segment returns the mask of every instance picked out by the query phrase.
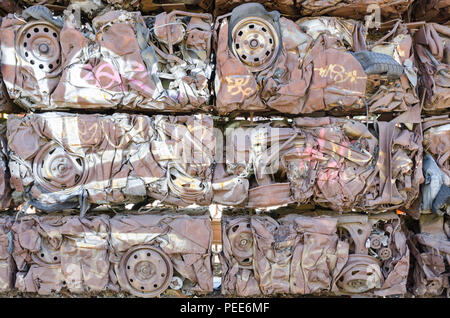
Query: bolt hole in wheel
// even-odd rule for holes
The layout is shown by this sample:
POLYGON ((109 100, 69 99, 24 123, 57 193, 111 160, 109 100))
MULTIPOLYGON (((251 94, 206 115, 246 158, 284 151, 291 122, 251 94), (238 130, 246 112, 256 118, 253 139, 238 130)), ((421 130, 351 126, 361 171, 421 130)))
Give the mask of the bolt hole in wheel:
POLYGON ((275 61, 281 50, 281 36, 279 22, 279 12, 275 11, 271 12, 267 12, 261 4, 255 3, 248 3, 236 7, 232 12, 229 28, 229 46, 235 56, 253 72, 259 72, 271 66, 275 61))
POLYGON ((142 297, 154 297, 159 295, 167 289, 172 279, 173 273, 173 268, 169 257, 160 250, 150 245, 139 245, 129 249, 122 257, 118 269, 118 276, 119 284, 131 294, 142 297))

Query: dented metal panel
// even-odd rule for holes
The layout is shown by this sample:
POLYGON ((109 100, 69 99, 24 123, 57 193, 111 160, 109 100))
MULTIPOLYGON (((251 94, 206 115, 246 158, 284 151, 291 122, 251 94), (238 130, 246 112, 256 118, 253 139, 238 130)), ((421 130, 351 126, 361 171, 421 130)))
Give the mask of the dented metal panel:
POLYGON ((414 35, 415 49, 417 53, 417 62, 421 75, 419 81, 421 93, 425 99, 424 110, 428 112, 440 112, 448 110, 450 106, 450 27, 445 25, 441 25, 434 23, 425 23, 414 35))
POLYGON ((151 198, 158 199, 169 204, 184 206, 194 203, 209 204, 212 196, 211 181, 212 173, 211 168, 215 145, 212 130, 213 123, 211 117, 205 115, 183 116, 157 116, 151 117, 140 115, 117 114, 111 115, 81 115, 54 112, 41 114, 28 114, 22 117, 10 115, 8 119, 8 143, 11 151, 9 165, 11 172, 11 182, 16 192, 16 196, 22 196, 38 209, 50 211, 80 207, 82 215, 87 210, 90 204, 117 204, 136 203, 151 198))
POLYGON ((0 124, 0 288, 1 294, 82 295, 126 293, 126 297, 195 296, 268 296, 291 295, 406 297, 448 297, 450 256, 450 124, 449 117, 450 57, 449 0, 318 1, 178 0, 0 0, 0 110, 8 122, 0 124))
POLYGON ((420 233, 410 233, 408 242, 414 261, 412 277, 412 289, 414 294, 418 296, 432 296, 449 295, 449 276, 448 267, 450 263, 450 223, 448 216, 426 215, 422 215, 420 219, 420 233))
MULTIPOLYGON (((125 291, 140 297, 155 297, 163 293, 169 288, 188 294, 200 294, 212 291, 211 251, 212 233, 208 216, 168 215, 128 215, 112 216, 100 215, 81 218, 77 216, 24 216, 13 222, 12 228, 13 246, 12 256, 17 266, 14 288, 20 291, 48 295, 67 290, 72 293, 79 294, 90 292, 125 291), (174 280, 183 286, 175 286, 174 280)), ((2 257, 1 277, 3 283, 7 274, 2 257)), ((5 285, 2 291, 13 288, 5 285)))
POLYGON ((405 236, 400 227, 401 221, 393 212, 370 217, 362 215, 352 214, 341 216, 328 212, 309 214, 301 215, 291 214, 277 220, 267 216, 244 216, 226 217, 223 221, 223 250, 221 257, 223 268, 222 293, 243 296, 286 294, 329 294, 341 295, 368 294, 380 296, 405 294, 409 263, 409 252, 405 236))
POLYGON ((349 18, 372 20, 381 18, 385 21, 388 21, 401 18, 404 13, 406 12, 413 2, 413 0, 402 0, 398 1, 394 0, 332 0, 325 1, 307 0, 302 2, 302 14, 304 15, 319 16, 324 15, 349 18))
POLYGON ((422 188, 422 200, 421 207, 422 213, 433 213, 441 215, 445 213, 450 214, 450 125, 450 121, 447 114, 442 116, 435 116, 426 118, 423 123, 424 135, 424 158, 423 171, 425 179, 422 188))
POLYGON ((13 259, 11 255, 13 244, 12 240, 13 240, 11 229, 13 219, 10 217, 1 217, 0 220, 0 292, 7 292, 13 288, 15 272, 15 265, 13 259))
POLYGON ((3 35, 1 43, 3 79, 10 96, 15 102, 27 110, 51 109, 126 109, 154 111, 180 111, 185 112, 208 108, 210 101, 210 94, 208 84, 212 69, 210 62, 210 41, 212 33, 212 17, 208 14, 192 13, 177 11, 144 17, 139 12, 109 11, 95 17, 90 24, 81 24, 79 17, 72 13, 54 18, 50 10, 41 6, 33 6, 24 11, 20 17, 11 15, 3 18, 1 30, 3 35))
POLYGON ((449 19, 450 13, 450 0, 415 0, 412 6, 411 12, 414 17, 414 21, 422 21, 442 23, 447 23, 449 19))
POLYGON ((242 128, 235 130, 226 137, 233 141, 227 153, 226 171, 228 175, 251 180, 246 207, 257 208, 282 205, 295 202, 302 204, 310 203, 340 211, 382 211, 403 207, 408 208, 417 197, 419 192, 419 186, 423 179, 422 170, 422 134, 418 107, 412 112, 408 112, 388 122, 379 122, 369 127, 358 121, 341 118, 328 117, 308 118, 295 118, 292 125, 280 123, 266 123, 250 125, 244 122, 236 124, 242 128))
POLYGON ((216 109, 221 115, 236 111, 252 112, 271 111, 292 114, 305 114, 317 111, 361 112, 366 110, 372 112, 403 112, 420 102, 416 93, 417 72, 413 64, 412 39, 407 29, 395 27, 392 40, 387 44, 367 41, 367 32, 361 22, 332 17, 302 18, 297 23, 280 16, 272 21, 263 15, 264 8, 249 4, 234 9, 231 17, 216 21, 217 35, 217 53, 215 85, 216 99, 216 109), (252 66, 270 58, 270 62, 256 69, 252 66), (279 33, 270 31, 270 25, 280 29, 279 33), (247 11, 250 17, 246 17, 243 11, 247 11), (262 49, 262 58, 259 53, 262 49))
POLYGON ((9 209, 7 208, 13 207, 11 194, 10 175, 8 166, 9 158, 9 150, 7 145, 6 134, 6 125, 2 123, 0 126, 0 210, 9 209))

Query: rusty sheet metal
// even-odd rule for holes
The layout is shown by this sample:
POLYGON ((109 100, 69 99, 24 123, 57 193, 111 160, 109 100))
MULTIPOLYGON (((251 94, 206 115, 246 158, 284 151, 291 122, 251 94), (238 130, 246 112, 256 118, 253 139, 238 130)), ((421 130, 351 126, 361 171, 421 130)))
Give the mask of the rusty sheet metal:
POLYGON ((269 11, 276 10, 285 15, 294 16, 300 16, 301 1, 293 0, 230 0, 215 0, 214 12, 215 16, 222 15, 232 11, 236 7, 242 4, 251 2, 255 3, 255 2, 263 4, 265 8, 269 11))
POLYGON ((319 16, 324 15, 357 19, 363 20, 368 18, 366 17, 373 14, 373 18, 382 19, 385 21, 397 19, 401 19, 403 15, 408 9, 410 7, 414 0, 329 0, 325 1, 315 0, 306 0, 301 2, 302 9, 301 13, 304 15, 319 16))
MULTIPOLYGON (((363 19, 374 11, 379 17, 388 20, 400 18, 407 10, 414 0, 403 0, 399 1, 395 0, 332 0, 325 1, 320 0, 255 0, 215 0, 215 16, 227 13, 242 3, 257 2, 263 4, 267 10, 277 10, 284 15, 295 16, 320 16, 324 15, 349 18, 358 19, 363 19)), ((443 3, 446 1, 440 1, 443 3)))
POLYGON ((22 112, 22 109, 13 103, 9 97, 6 87, 0 73, 0 113, 18 113, 22 112))
POLYGON ((66 16, 54 17, 51 11, 41 6, 29 7, 31 13, 20 16, 9 15, 2 20, 1 32, 2 70, 3 78, 10 96, 17 104, 29 110, 44 109, 127 109, 153 111, 180 111, 185 112, 208 108, 210 100, 209 84, 212 68, 210 61, 210 41, 212 33, 212 18, 210 14, 199 14, 177 11, 144 17, 139 12, 109 11, 96 17, 89 23, 82 25, 77 15, 68 10, 66 16))
POLYGON ((352 214, 341 216, 328 212, 316 212, 309 214, 291 214, 277 220, 267 216, 244 216, 224 217, 222 226, 223 240, 223 250, 220 255, 223 268, 222 285, 222 293, 228 295, 249 296, 283 294, 327 294, 344 295, 367 294, 381 296, 405 294, 409 264, 409 251, 404 234, 400 226, 400 220, 395 213, 385 213, 375 216, 352 214))
MULTIPOLYGON (((21 8, 19 6, 18 1, 12 0, 0 0, 0 16, 3 16, 9 13, 20 12, 21 10, 21 8)), ((0 19, 1 21, 1 17, 0 19)))
POLYGON ((211 202, 212 192, 211 185, 213 156, 215 149, 212 118, 206 115, 182 116, 166 116, 158 115, 153 117, 117 113, 113 115, 82 115, 55 112, 40 114, 28 114, 22 117, 12 115, 8 116, 8 143, 11 150, 9 166, 11 170, 11 182, 17 197, 21 196, 39 209, 49 211, 80 207, 82 215, 91 204, 120 204, 135 203, 154 198, 173 205, 184 206, 194 203, 207 205, 211 202))
POLYGON ((428 112, 438 112, 447 111, 450 107, 450 27, 433 23, 427 23, 414 33, 414 38, 415 48, 417 56, 416 60, 420 71, 419 84, 419 89, 426 102, 423 109, 428 112))
POLYGON ((421 190, 422 196, 421 209, 423 213, 450 214, 450 122, 449 115, 443 115, 441 116, 434 116, 425 118, 423 122, 424 138, 423 144, 424 152, 423 172, 425 177, 425 180, 421 190))
POLYGON ((216 21, 217 33, 216 37, 217 55, 214 87, 217 98, 215 108, 221 115, 236 111, 254 112, 271 111, 292 114, 303 114, 317 111, 356 112, 363 112, 367 109, 372 113, 406 111, 419 102, 416 92, 417 76, 412 48, 412 38, 407 29, 396 25, 389 43, 369 41, 367 32, 361 22, 331 17, 303 18, 295 23, 283 17, 272 20, 259 17, 264 16, 261 10, 252 13, 256 18, 245 18, 242 7, 237 7, 242 10, 228 18, 216 21), (256 69, 252 66, 270 58, 269 62, 256 69), (275 31, 267 33, 271 26, 280 30, 279 34, 275 31), (374 70, 376 64, 385 67, 384 71, 380 69, 374 70), (369 54, 370 58, 360 57, 369 54))
POLYGON ((408 208, 417 196, 422 182, 422 134, 418 107, 388 122, 377 122, 369 127, 356 120, 330 117, 314 118, 297 118, 291 123, 249 123, 235 122, 225 129, 226 148, 217 147, 212 118, 206 115, 184 116, 149 116, 124 114, 104 115, 80 115, 61 113, 29 114, 23 117, 10 115, 8 119, 8 144, 11 151, 9 165, 15 197, 28 201, 38 209, 49 211, 81 207, 82 215, 89 208, 89 204, 106 204, 119 205, 142 202, 154 199, 176 206, 220 204, 230 206, 245 206, 251 208, 262 208, 293 203, 307 204, 311 203, 338 211, 359 210, 381 211, 403 207, 408 208))
POLYGON ((230 188, 229 193, 239 193, 246 207, 257 208, 281 205, 294 202, 305 204, 311 203, 339 211, 380 211, 402 207, 408 208, 419 194, 419 184, 423 182, 422 167, 422 133, 420 125, 420 105, 411 112, 407 112, 389 122, 378 122, 368 127, 362 123, 355 120, 330 117, 306 118, 294 118, 292 125, 284 122, 260 123, 237 122, 231 125, 240 127, 225 137, 230 144, 227 153, 226 165, 216 171, 225 176, 250 180, 248 196, 238 188, 242 183, 230 188))
MULTIPOLYGON (((17 267, 15 288, 22 292, 28 292, 46 295, 66 290, 75 294, 105 291, 126 291, 136 296, 145 297, 153 297, 158 296, 169 288, 179 290, 190 295, 203 293, 212 291, 211 249, 212 233, 208 216, 169 215, 131 215, 112 216, 100 215, 82 218, 75 216, 23 216, 16 220, 12 226, 13 242, 14 249, 11 253, 17 267), (182 286, 172 286, 175 277, 177 282, 182 281, 182 286)), ((6 273, 5 266, 1 266, 2 282, 6 273)), ((0 235, 3 257, 4 235, 0 235)))
POLYGON ((441 170, 447 174, 450 178, 450 119, 449 115, 443 115, 441 116, 434 116, 425 118, 423 124, 424 136, 424 140, 423 144, 425 152, 429 153, 433 156, 441 170))
POLYGON ((412 6, 411 13, 415 21, 422 21, 442 23, 446 23, 449 21, 450 11, 450 0, 415 0, 412 6))
POLYGON ((138 10, 146 13, 154 11, 158 11, 165 10, 163 11, 178 10, 187 10, 191 12, 198 11, 211 12, 212 10, 213 1, 209 0, 107 0, 103 2, 105 2, 112 5, 117 8, 129 10, 138 10))
POLYGON ((12 202, 10 180, 10 175, 8 166, 9 154, 6 137, 6 125, 2 123, 0 126, 0 210, 8 209, 13 206, 12 202))
POLYGON ((0 218, 0 292, 5 292, 10 290, 13 288, 15 272, 15 267, 13 259, 11 255, 11 250, 13 245, 12 238, 12 233, 10 232, 13 219, 7 216, 0 218))
MULTIPOLYGON (((116 276, 121 287, 133 294, 143 296, 160 291, 162 285, 170 283, 173 276, 177 276, 185 280, 184 286, 192 292, 200 293, 211 292, 213 288, 212 281, 211 255, 212 235, 211 223, 208 216, 196 217, 189 217, 185 215, 152 215, 132 216, 120 215, 111 219, 111 247, 114 252, 114 258, 111 258, 116 276), (169 257, 172 267, 173 275, 164 268, 156 268, 160 279, 150 286, 144 285, 144 289, 133 281, 133 276, 137 278, 148 275, 145 268, 138 263, 132 268, 125 267, 124 257, 137 258, 128 254, 134 246, 158 248, 169 257), (187 279, 192 284, 187 284, 187 279)), ((154 267, 149 270, 155 271, 154 267)), ((128 263, 135 261, 131 259, 128 263)))
POLYGON ((410 248, 413 261, 412 284, 412 292, 418 296, 431 296, 450 295, 449 283, 450 247, 450 220, 447 216, 440 216, 429 214, 427 215, 422 215, 420 219, 420 233, 410 233, 408 240, 408 244, 410 248))

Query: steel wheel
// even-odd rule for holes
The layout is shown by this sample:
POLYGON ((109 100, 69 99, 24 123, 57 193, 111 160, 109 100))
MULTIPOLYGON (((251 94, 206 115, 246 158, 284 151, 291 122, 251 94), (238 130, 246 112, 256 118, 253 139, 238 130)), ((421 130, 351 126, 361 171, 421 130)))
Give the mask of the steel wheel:
POLYGON ((60 67, 61 57, 61 51, 59 39, 60 30, 51 23, 42 21, 36 21, 25 24, 18 32, 16 40, 16 51, 23 60, 25 60, 35 68, 47 73, 53 72, 60 67))
POLYGON ((41 186, 50 191, 62 191, 60 190, 74 191, 74 188, 83 184, 87 177, 87 170, 85 166, 84 158, 72 155, 55 142, 44 145, 34 158, 33 167, 33 171, 35 179, 41 186))
POLYGON ((275 61, 278 56, 281 49, 281 35, 278 21, 279 13, 275 11, 270 13, 266 11, 262 5, 253 3, 242 5, 234 9, 230 20, 229 33, 229 45, 234 55, 253 72, 261 71, 271 66, 275 61))
POLYGON ((31 254, 31 257, 35 263, 41 266, 50 267, 58 267, 60 263, 60 247, 62 243, 62 240, 57 242, 57 246, 55 247, 50 244, 47 238, 41 238, 41 247, 39 251, 31 254))
POLYGON ((383 278, 380 267, 380 264, 378 260, 368 255, 363 255, 351 254, 349 256, 347 264, 341 273, 337 281, 337 286, 346 293, 363 293, 375 288, 380 288, 383 282, 383 278))
POLYGON ((231 244, 231 248, 233 255, 236 259, 240 265, 248 266, 252 265, 253 255, 253 237, 252 233, 250 229, 250 224, 246 222, 239 222, 238 224, 234 225, 229 229, 227 234, 231 244))
POLYGON ((148 245, 141 245, 129 249, 123 256, 119 265, 119 282, 122 287, 135 296, 144 297, 154 297, 158 296, 166 290, 172 281, 173 271, 172 264, 169 257, 160 250, 148 245))

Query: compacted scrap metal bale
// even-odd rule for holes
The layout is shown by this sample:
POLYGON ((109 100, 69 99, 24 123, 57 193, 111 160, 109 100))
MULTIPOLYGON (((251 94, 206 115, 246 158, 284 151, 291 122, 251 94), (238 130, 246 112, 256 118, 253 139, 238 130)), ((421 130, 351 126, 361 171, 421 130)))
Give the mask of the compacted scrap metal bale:
POLYGON ((450 297, 450 30, 448 1, 414 0, 352 1, 135 0, 0 0, 0 214, 0 296, 43 295, 153 297, 269 296, 280 297, 296 295, 394 297, 450 297))

